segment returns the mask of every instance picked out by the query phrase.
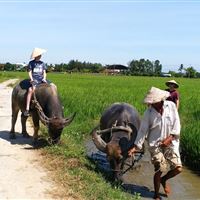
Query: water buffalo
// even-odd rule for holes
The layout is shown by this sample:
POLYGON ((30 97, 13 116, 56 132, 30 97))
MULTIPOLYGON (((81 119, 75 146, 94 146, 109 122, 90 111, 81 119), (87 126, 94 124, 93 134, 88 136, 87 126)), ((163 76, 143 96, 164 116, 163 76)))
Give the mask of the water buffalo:
MULTIPOLYGON (((75 114, 68 118, 64 118, 63 109, 58 95, 56 85, 52 84, 43 83, 38 86, 35 91, 35 95, 31 98, 36 102, 31 104, 30 114, 31 114, 34 127, 34 131, 33 140, 35 144, 37 143, 39 127, 39 120, 47 127, 51 142, 54 144, 60 140, 61 133, 64 127, 70 124, 74 118, 75 114)), ((17 118, 19 110, 23 111, 22 112, 21 117, 22 133, 24 137, 29 137, 26 128, 26 123, 27 117, 24 116, 23 113, 26 107, 26 102, 27 90, 30 85, 28 80, 24 80, 17 84, 14 88, 12 92, 12 124, 10 134, 10 138, 15 139, 15 125, 17 118)))
POLYGON ((108 108, 104 112, 101 117, 100 122, 100 131, 95 128, 92 132, 92 138, 94 143, 99 150, 105 153, 112 169, 114 173, 113 174, 115 179, 119 180, 124 158, 127 158, 128 154, 128 151, 133 144, 137 135, 138 130, 140 125, 140 117, 136 109, 132 106, 126 103, 114 103, 108 108))

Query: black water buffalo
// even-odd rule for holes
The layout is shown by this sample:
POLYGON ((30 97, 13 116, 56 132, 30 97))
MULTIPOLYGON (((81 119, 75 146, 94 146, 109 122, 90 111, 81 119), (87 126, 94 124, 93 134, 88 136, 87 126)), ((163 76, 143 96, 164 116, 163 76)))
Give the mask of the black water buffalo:
MULTIPOLYGON (((57 143, 60 139, 61 133, 64 127, 70 124, 74 118, 75 114, 68 118, 64 118, 63 109, 62 105, 60 101, 56 86, 53 84, 49 84, 45 83, 38 86, 35 91, 35 96, 33 95, 32 99, 34 99, 36 103, 31 103, 30 115, 31 114, 34 127, 34 133, 33 138, 34 143, 36 143, 38 138, 39 124, 39 120, 46 126, 47 126, 50 139, 53 144, 57 143)), ((29 136, 26 129, 26 123, 27 117, 24 116, 23 113, 25 111, 26 105, 27 90, 30 85, 28 80, 24 80, 17 84, 14 88, 12 92, 12 124, 10 134, 10 138, 15 139, 15 125, 17 118, 19 110, 23 111, 22 112, 21 117, 22 133, 25 138, 29 136)))
POLYGON ((114 103, 108 108, 104 112, 101 117, 100 122, 100 131, 95 128, 92 132, 92 138, 94 143, 99 150, 105 153, 112 169, 114 173, 113 174, 115 179, 120 179, 120 173, 122 165, 122 160, 128 156, 128 151, 133 144, 137 135, 138 130, 140 125, 140 117, 136 109, 132 106, 126 103, 114 103))

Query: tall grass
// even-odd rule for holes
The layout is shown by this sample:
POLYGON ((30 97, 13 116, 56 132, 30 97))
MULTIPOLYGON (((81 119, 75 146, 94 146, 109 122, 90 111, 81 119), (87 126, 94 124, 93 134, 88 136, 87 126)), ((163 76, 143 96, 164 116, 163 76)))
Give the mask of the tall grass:
MULTIPOLYGON (((142 102, 146 93, 150 88, 152 86, 158 87, 162 89, 166 89, 165 82, 170 78, 152 77, 142 77, 120 76, 111 76, 89 75, 73 75, 63 74, 58 77, 54 75, 49 77, 57 84, 67 113, 77 112, 77 116, 71 128, 74 130, 76 135, 81 138, 89 133, 92 127, 97 124, 102 112, 106 107, 115 102, 126 102, 132 104, 139 112, 142 116, 144 111, 146 108, 142 102)), ((180 78, 175 80, 180 83, 179 94, 180 92, 180 107, 179 112, 182 126, 181 137, 181 147, 187 163, 191 166, 200 169, 200 133, 199 129, 200 113, 200 97, 199 93, 200 89, 200 79, 190 79, 180 78)), ((69 132, 69 129, 65 130, 69 132)))

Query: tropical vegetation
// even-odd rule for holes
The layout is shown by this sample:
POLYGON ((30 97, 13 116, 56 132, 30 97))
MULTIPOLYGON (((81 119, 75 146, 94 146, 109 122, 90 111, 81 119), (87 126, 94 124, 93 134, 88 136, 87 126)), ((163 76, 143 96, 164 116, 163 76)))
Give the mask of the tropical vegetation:
MULTIPOLYGON (((142 57, 142 59, 129 61, 127 66, 117 64, 109 65, 103 65, 100 63, 83 62, 76 60, 71 60, 67 63, 53 64, 47 64, 47 70, 50 72, 54 72, 81 73, 102 73, 107 74, 109 68, 110 69, 114 69, 112 70, 118 69, 119 65, 123 67, 123 70, 116 71, 118 72, 116 73, 124 75, 141 76, 162 76, 163 74, 168 72, 162 72, 163 67, 159 60, 151 61, 148 59, 143 59, 142 57)), ((184 67, 182 63, 181 65, 177 67, 178 72, 169 70, 168 74, 170 74, 170 76, 179 77, 196 78, 200 78, 200 74, 193 66, 185 67, 184 67)), ((0 71, 26 71, 27 65, 24 63, 13 64, 8 62, 6 63, 0 63, 0 71)))

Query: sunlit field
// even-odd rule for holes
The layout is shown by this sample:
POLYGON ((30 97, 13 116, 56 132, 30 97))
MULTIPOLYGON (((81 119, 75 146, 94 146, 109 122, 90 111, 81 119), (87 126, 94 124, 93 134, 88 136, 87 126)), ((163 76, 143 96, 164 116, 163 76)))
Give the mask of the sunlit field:
MULTIPOLYGON (((60 146, 48 147, 47 151, 55 155, 64 157, 68 161, 72 159, 77 159, 73 167, 70 165, 64 166, 67 168, 67 172, 72 177, 72 182, 73 190, 79 192, 84 198, 93 199, 95 194, 96 199, 105 199, 106 194, 111 196, 107 199, 129 199, 134 197, 127 194, 122 193, 119 188, 114 188, 110 185, 108 186, 103 180, 98 173, 95 173, 96 168, 91 162, 87 160, 85 151, 84 142, 91 137, 88 136, 93 127, 97 125, 100 117, 105 108, 116 102, 126 102, 131 104, 139 111, 141 118, 146 108, 142 102, 147 91, 153 86, 163 89, 166 89, 165 82, 171 78, 151 77, 114 76, 74 74, 58 74, 48 73, 47 78, 56 84, 65 110, 65 117, 75 112, 77 113, 75 120, 66 128, 64 130, 62 137, 63 144, 60 146), (76 181, 80 180, 80 184, 78 187, 76 181), (91 187, 91 182, 94 183, 91 187)), ((177 78, 176 80, 180 85, 179 91, 180 93, 180 107, 179 111, 182 129, 181 132, 181 149, 185 163, 194 169, 200 169, 200 129, 200 97, 199 93, 200 89, 200 79, 195 79, 177 78)), ((13 73, 0 74, 0 81, 4 80, 7 78, 23 78, 28 77, 27 73, 13 73)))
MULTIPOLYGON (((110 76, 88 75, 71 75, 66 74, 58 76, 53 75, 49 76, 50 79, 57 84, 67 113, 77 112, 76 122, 73 125, 76 130, 75 134, 79 133, 80 135, 87 134, 96 123, 104 109, 111 104, 115 102, 126 102, 132 104, 139 112, 142 116, 144 111, 146 108, 142 102, 147 91, 153 86, 163 89, 166 89, 165 82, 170 78, 152 77, 142 77, 120 76, 110 76)), ((199 131, 200 123, 200 97, 199 93, 200 89, 200 79, 191 79, 181 78, 175 80, 180 83, 179 93, 180 91, 180 107, 179 112, 182 126, 181 137, 181 146, 185 161, 192 167, 196 168, 200 168, 200 129, 199 131)))

